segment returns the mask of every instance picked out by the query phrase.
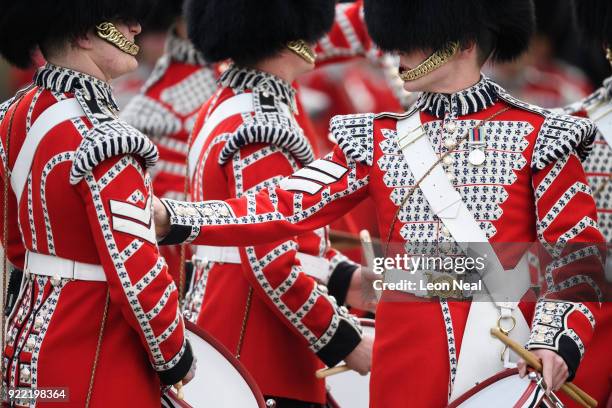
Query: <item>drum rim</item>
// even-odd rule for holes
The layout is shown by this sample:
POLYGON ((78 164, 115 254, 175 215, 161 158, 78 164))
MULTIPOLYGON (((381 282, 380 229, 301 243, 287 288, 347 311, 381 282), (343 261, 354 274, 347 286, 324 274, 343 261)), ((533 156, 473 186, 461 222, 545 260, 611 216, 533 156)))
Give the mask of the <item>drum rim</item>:
POLYGON ((518 368, 508 369, 500 372, 476 385, 453 401, 452 403, 448 404, 446 408, 457 408, 461 404, 473 396, 478 392, 492 384, 502 379, 509 377, 518 373, 518 368))
POLYGON ((222 343, 196 324, 186 320, 185 323, 185 328, 200 337, 208 343, 217 351, 225 357, 242 376, 253 393, 256 399, 259 408, 266 408, 265 400, 261 391, 251 373, 246 368, 222 343))

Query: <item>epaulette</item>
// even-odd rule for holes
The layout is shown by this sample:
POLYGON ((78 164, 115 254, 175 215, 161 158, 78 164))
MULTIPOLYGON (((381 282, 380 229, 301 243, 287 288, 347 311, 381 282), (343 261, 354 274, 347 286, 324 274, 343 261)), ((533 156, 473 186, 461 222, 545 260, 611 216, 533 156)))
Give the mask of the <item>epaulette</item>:
POLYGON ((182 124, 180 119, 168 109, 160 103, 146 95, 138 95, 132 99, 121 113, 120 117, 125 121, 150 137, 161 137, 177 133, 181 130, 182 124))
POLYGON ((218 162, 222 165, 229 161, 240 148, 250 144, 263 143, 273 145, 287 150, 293 155, 305 166, 315 160, 313 149, 303 131, 290 116, 287 112, 282 112, 283 106, 271 95, 256 91, 254 95, 254 115, 246 119, 233 133, 226 142, 220 154, 218 162))
POLYGON ((348 158, 371 166, 373 161, 374 120, 378 117, 372 113, 364 114, 340 115, 333 117, 330 123, 330 132, 340 148, 348 158))
POLYGON ((541 126, 536 140, 531 163, 531 167, 535 170, 540 170, 553 163, 575 152, 583 162, 592 150, 596 134, 596 128, 590 120, 544 109, 518 100, 499 88, 498 96, 503 100, 516 107, 535 113, 544 117, 544 121, 541 126))
POLYGON ((314 155, 313 150, 303 131, 295 126, 282 125, 271 121, 256 120, 241 124, 225 143, 220 154, 218 162, 222 165, 229 161, 241 148, 250 144, 264 143, 276 146, 287 150, 299 160, 304 165, 311 163, 314 159, 314 155))
POLYGON ((101 123, 89 130, 76 150, 70 174, 70 182, 74 185, 78 184, 83 177, 101 163, 109 158, 126 154, 133 154, 144 159, 146 167, 153 167, 158 159, 158 152, 156 147, 148 137, 133 127, 118 119, 101 123))
POLYGON ((550 112, 545 118, 537 137, 532 158, 532 168, 539 170, 556 161, 562 159, 572 153, 576 153, 581 161, 585 161, 592 150, 596 134, 596 129, 593 123, 589 119, 562 114, 554 113, 550 112))

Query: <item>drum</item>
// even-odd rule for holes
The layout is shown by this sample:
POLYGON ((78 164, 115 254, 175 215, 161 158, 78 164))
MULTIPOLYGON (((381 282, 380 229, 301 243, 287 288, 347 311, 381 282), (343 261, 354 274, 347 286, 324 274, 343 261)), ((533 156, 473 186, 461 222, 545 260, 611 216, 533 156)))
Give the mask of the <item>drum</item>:
MULTIPOLYGON (((329 390, 329 403, 332 408, 369 408, 369 385, 370 375, 362 376, 354 371, 348 371, 328 377, 326 380, 329 390)), ((374 336, 374 320, 370 319, 360 319, 361 324, 364 332, 374 336)))
POLYGON ((534 373, 527 377, 521 379, 518 374, 518 369, 509 369, 501 372, 477 385, 453 401, 447 408, 489 408, 493 406, 497 408, 517 408, 540 407, 562 408, 563 406, 553 393, 548 398, 534 373))
POLYGON ((173 389, 162 396, 162 407, 173 408, 204 408, 208 407, 221 408, 266 408, 263 396, 254 380, 243 365, 217 340, 202 329, 191 322, 185 321, 187 338, 189 339, 193 353, 197 360, 197 370, 194 379, 183 387, 184 399, 179 401, 173 389))

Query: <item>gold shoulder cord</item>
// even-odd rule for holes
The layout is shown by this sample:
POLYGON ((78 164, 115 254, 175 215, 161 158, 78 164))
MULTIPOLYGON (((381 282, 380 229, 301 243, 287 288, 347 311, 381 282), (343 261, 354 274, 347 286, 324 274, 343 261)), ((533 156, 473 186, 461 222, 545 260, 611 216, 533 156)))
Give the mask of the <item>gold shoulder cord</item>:
POLYGON ((112 44, 118 48, 122 51, 130 55, 135 56, 138 54, 140 47, 134 43, 130 41, 115 27, 113 23, 108 22, 104 22, 96 26, 96 34, 101 38, 112 44))
POLYGON ((446 48, 437 51, 416 67, 400 74, 400 78, 404 81, 412 81, 423 77, 442 66, 452 58, 457 52, 459 48, 459 44, 456 42, 451 42, 446 48))

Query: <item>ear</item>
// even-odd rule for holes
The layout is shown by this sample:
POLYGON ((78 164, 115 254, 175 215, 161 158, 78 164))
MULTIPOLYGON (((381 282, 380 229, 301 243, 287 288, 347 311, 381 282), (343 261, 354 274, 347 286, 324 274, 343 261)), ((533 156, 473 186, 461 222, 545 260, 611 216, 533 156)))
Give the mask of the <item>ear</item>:
POLYGON ((95 38, 96 35, 94 31, 90 30, 84 35, 77 37, 74 41, 74 45, 79 48, 87 50, 90 50, 94 48, 94 43, 96 36, 95 38))
POLYGON ((478 54, 478 48, 475 41, 470 41, 469 43, 465 44, 461 47, 460 48, 458 52, 458 57, 461 59, 469 59, 473 58, 473 56, 478 54))

